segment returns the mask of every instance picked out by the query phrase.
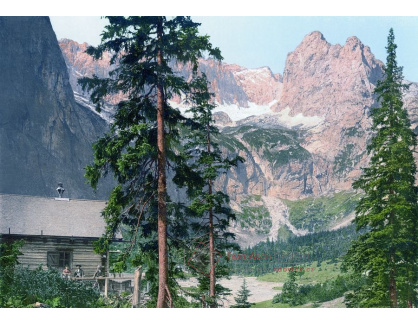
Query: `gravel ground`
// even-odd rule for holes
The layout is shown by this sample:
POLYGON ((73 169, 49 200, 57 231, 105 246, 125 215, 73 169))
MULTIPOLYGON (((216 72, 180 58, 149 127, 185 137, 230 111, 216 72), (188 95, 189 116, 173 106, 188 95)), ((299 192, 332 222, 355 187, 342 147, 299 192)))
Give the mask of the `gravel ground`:
MULTIPOLYGON (((272 299, 280 291, 272 289, 275 287, 281 287, 284 283, 278 283, 258 281, 256 277, 245 277, 247 286, 250 291, 251 295, 248 299, 251 303, 259 302, 272 299)), ((218 282, 225 287, 231 289, 232 295, 228 297, 226 301, 224 301, 224 307, 228 307, 235 304, 234 296, 236 298, 237 293, 240 289, 244 279, 244 277, 240 276, 231 276, 231 280, 223 279, 218 282)), ((194 277, 189 279, 180 281, 180 285, 183 287, 188 287, 197 286, 197 281, 194 277)))

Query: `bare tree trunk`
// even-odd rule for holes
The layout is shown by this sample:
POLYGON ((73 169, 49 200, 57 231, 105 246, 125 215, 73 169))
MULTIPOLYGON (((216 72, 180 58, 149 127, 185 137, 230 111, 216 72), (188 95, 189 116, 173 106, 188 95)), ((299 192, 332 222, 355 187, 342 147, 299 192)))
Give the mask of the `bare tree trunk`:
MULTIPOLYGON (((214 255, 215 247, 214 237, 213 214, 213 209, 214 208, 210 207, 209 212, 209 236, 210 258, 210 286, 209 295, 211 299, 210 306, 212 308, 216 308, 215 295, 216 278, 215 275, 215 259, 214 255)), ((208 153, 212 152, 211 151, 211 145, 209 125, 208 126, 207 131, 208 137, 207 135, 208 143, 208 153)), ((212 182, 209 178, 208 185, 208 191, 209 195, 212 195, 212 182)))
MULTIPOLYGON (((158 236, 159 258, 159 286, 157 304, 157 308, 167 307, 166 299, 167 299, 168 268, 167 249, 167 232, 166 187, 166 165, 165 144, 164 121, 164 92, 163 83, 161 77, 157 82, 157 138, 158 154, 157 158, 158 170, 158 236)), ((159 18, 157 29, 157 36, 161 44, 161 40, 163 33, 162 22, 162 18, 159 18)), ((163 61, 163 55, 161 45, 160 47, 157 54, 157 62, 158 66, 161 66, 163 61)))
POLYGON ((142 268, 141 266, 136 268, 134 276, 134 288, 132 302, 132 306, 133 308, 137 308, 140 307, 141 293, 141 282, 142 272, 142 268))

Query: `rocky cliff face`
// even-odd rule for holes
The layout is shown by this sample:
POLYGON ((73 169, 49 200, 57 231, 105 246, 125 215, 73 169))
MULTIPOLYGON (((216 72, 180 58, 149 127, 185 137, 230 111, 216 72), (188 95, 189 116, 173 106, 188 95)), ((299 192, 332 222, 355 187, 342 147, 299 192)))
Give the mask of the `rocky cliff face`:
POLYGON ((256 69, 242 69, 235 72, 234 77, 238 84, 244 91, 247 94, 249 101, 259 105, 269 105, 279 100, 282 93, 283 79, 280 74, 274 74, 268 66, 256 69))
POLYGON ((329 161, 335 160, 336 156, 344 150, 347 140, 351 143, 360 145, 357 150, 352 151, 353 155, 364 151, 365 141, 361 143, 353 143, 354 137, 346 136, 346 130, 351 129, 360 134, 368 131, 369 125, 368 114, 371 107, 375 105, 375 98, 373 92, 377 82, 382 76, 383 63, 375 58, 368 47, 362 44, 358 38, 354 37, 348 38, 344 46, 329 44, 320 32, 313 32, 305 37, 296 50, 288 55, 283 78, 283 94, 278 103, 271 108, 277 112, 288 110, 291 117, 300 114, 309 117, 319 117, 324 121, 323 125, 316 130, 312 130, 304 146, 311 152, 319 155, 329 161))
POLYGON ((108 190, 100 191, 96 195, 85 183, 84 168, 93 158, 91 145, 108 127, 101 117, 75 102, 65 63, 48 17, 0 17, 0 37, 2 44, 0 52, 0 143, 0 192, 44 196, 56 196, 55 188, 58 182, 63 182, 66 189, 65 196, 73 198, 103 198, 108 190))

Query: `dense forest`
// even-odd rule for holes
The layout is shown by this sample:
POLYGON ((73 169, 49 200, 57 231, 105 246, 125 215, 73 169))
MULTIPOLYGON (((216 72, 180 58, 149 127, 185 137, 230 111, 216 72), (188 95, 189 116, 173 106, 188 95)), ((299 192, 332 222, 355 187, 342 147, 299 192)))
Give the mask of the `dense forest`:
POLYGON ((303 236, 292 236, 285 240, 271 241, 261 242, 253 247, 246 248, 241 252, 235 252, 224 258, 224 262, 228 261, 233 273, 242 275, 257 276, 272 272, 275 269, 286 267, 295 267, 302 266, 317 261, 319 266, 321 262, 328 261, 337 262, 348 250, 352 241, 359 236, 359 232, 356 232, 354 225, 352 225, 333 231, 326 231, 310 234, 303 236), (240 254, 248 256, 246 260, 239 257, 240 254), (257 255, 263 256, 257 260, 257 255), (236 256, 234 261, 233 255, 236 256))

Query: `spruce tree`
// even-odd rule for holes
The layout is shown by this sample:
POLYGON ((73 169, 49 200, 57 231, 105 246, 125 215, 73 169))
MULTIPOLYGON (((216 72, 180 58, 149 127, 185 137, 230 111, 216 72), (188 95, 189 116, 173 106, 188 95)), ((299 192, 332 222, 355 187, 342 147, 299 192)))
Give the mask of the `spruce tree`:
POLYGON ((173 299, 169 274, 174 265, 169 265, 168 232, 175 238, 184 233, 180 219, 173 217, 175 210, 174 205, 168 206, 169 198, 167 194, 167 167, 182 164, 176 154, 175 146, 180 146, 179 125, 188 121, 177 110, 172 108, 168 102, 174 95, 181 96, 191 92, 190 84, 181 76, 175 73, 172 68, 173 62, 190 64, 193 74, 197 73, 198 61, 205 52, 216 59, 221 59, 220 50, 211 46, 208 36, 199 36, 198 30, 199 23, 195 23, 188 17, 142 17, 108 17, 109 23, 102 34, 101 44, 97 47, 89 47, 87 53, 99 60, 105 51, 112 53, 111 64, 118 62, 118 66, 110 74, 109 78, 100 79, 95 76, 78 80, 85 90, 91 91, 91 99, 99 111, 107 96, 122 92, 127 98, 119 102, 110 131, 94 145, 95 162, 86 168, 86 175, 91 185, 95 188, 100 178, 109 172, 113 173, 118 183, 111 193, 104 215, 108 225, 106 237, 102 241, 104 247, 115 232, 123 225, 127 225, 132 236, 132 248, 141 236, 141 258, 154 266, 147 274, 155 273, 158 266, 158 298, 156 302, 157 307, 171 306, 173 299), (158 265, 153 262, 158 255, 158 265))
POLYGON ((231 306, 231 308, 250 308, 252 304, 253 303, 248 302, 248 297, 251 296, 250 291, 247 286, 246 284, 246 280, 244 279, 241 287, 237 294, 237 297, 233 298, 235 299, 236 305, 231 306))
MULTIPOLYGON (((193 229, 200 243, 206 243, 209 248, 209 282, 205 275, 199 275, 199 289, 203 292, 208 288, 209 294, 206 300, 212 308, 217 306, 217 298, 223 295, 228 294, 229 290, 215 283, 217 278, 225 277, 228 273, 228 269, 225 263, 217 265, 218 257, 217 252, 221 253, 228 249, 239 249, 238 245, 232 243, 235 236, 228 231, 228 227, 235 216, 229 206, 229 196, 225 193, 215 189, 215 181, 221 173, 225 173, 240 162, 244 162, 243 158, 232 153, 233 157, 223 156, 219 144, 219 130, 213 123, 212 112, 215 107, 210 101, 213 96, 209 91, 206 75, 197 76, 191 83, 193 90, 190 97, 190 107, 187 112, 191 114, 193 122, 189 134, 185 137, 184 154, 185 160, 189 162, 188 166, 190 170, 185 173, 190 177, 193 173, 195 186, 189 186, 189 196, 191 200, 190 208, 194 213, 196 220, 193 224, 193 229)), ((178 178, 174 179, 180 186, 184 186, 185 176, 181 182, 178 178)))
POLYGON ((403 81, 402 68, 397 65, 393 29, 390 29, 387 48, 387 60, 383 80, 379 81, 374 91, 380 106, 371 110, 373 136, 367 152, 371 155, 370 163, 358 180, 353 183, 353 188, 364 190, 364 195, 357 205, 355 222, 357 230, 367 230, 352 245, 345 257, 344 267, 353 269, 355 273, 366 276, 366 283, 352 294, 348 295, 346 299, 348 306, 357 307, 411 307, 416 305, 417 263, 418 246, 417 241, 417 220, 418 216, 417 191, 415 184, 416 166, 413 155, 417 143, 416 134, 412 131, 407 112, 403 107, 402 92, 409 87, 403 81))
POLYGON ((297 304, 298 285, 296 282, 296 277, 297 275, 295 271, 290 271, 288 274, 288 280, 284 283, 281 295, 283 304, 284 303, 289 303, 293 305, 297 304))

